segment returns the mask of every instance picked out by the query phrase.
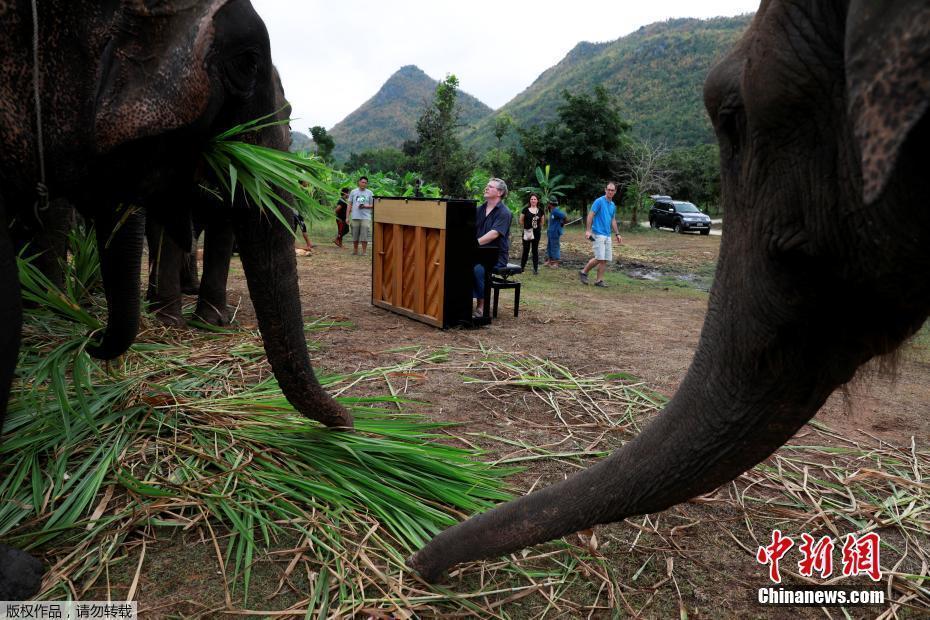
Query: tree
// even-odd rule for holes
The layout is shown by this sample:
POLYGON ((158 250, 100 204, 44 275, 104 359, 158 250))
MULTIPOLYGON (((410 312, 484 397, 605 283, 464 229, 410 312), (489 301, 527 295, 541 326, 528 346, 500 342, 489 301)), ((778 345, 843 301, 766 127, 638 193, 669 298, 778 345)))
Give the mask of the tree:
POLYGON ((603 189, 606 182, 610 180, 622 155, 622 149, 630 124, 622 119, 616 105, 603 86, 597 85, 592 95, 584 94, 574 95, 564 90, 562 94, 564 101, 558 108, 558 120, 547 124, 544 130, 525 129, 519 130, 527 159, 538 165, 548 162, 563 173, 567 181, 574 186, 574 191, 568 194, 569 200, 586 207, 603 189))
POLYGON ((513 165, 511 153, 506 150, 498 148, 488 150, 481 159, 480 164, 481 168, 491 171, 493 176, 505 179, 509 179, 513 178, 513 165))
POLYGON ((503 139, 506 135, 512 131, 514 126, 514 119, 508 112, 502 112, 493 119, 494 127, 493 132, 498 141, 498 148, 501 148, 503 139))
POLYGON ((528 186, 537 182, 535 175, 536 168, 546 165, 544 157, 546 141, 545 127, 537 125, 515 126, 518 137, 517 144, 512 145, 508 150, 510 157, 510 176, 516 186, 528 186))
POLYGON ((332 161, 332 152, 335 146, 334 140, 328 133, 324 127, 320 126, 315 126, 310 129, 311 135, 317 149, 317 153, 324 161, 328 162, 332 161))
POLYGON ((417 136, 417 157, 420 169, 427 179, 438 182, 446 196, 463 196, 465 192, 465 182, 473 166, 473 157, 463 149, 456 135, 456 131, 459 125, 459 111, 456 104, 457 98, 458 81, 455 75, 450 74, 437 85, 433 100, 426 108, 416 123, 417 136))
POLYGON ((353 170, 366 169, 371 171, 394 172, 402 175, 415 169, 415 162, 402 151, 391 147, 376 149, 369 149, 359 153, 351 153, 343 167, 344 170, 353 170))
POLYGON ((563 197, 565 193, 561 190, 566 190, 574 188, 571 184, 561 184, 564 175, 560 174, 551 177, 551 172, 550 165, 547 164, 544 169, 536 166, 535 173, 538 185, 534 186, 521 187, 519 191, 528 193, 531 192, 536 193, 539 197, 541 206, 547 205, 549 201, 550 197, 563 197))
POLYGON ((627 140, 624 150, 622 167, 614 172, 626 187, 625 196, 631 206, 631 217, 630 224, 631 230, 638 225, 638 211, 645 203, 650 194, 659 194, 669 191, 671 172, 666 165, 668 150, 663 144, 652 143, 647 140, 634 140, 627 140))
POLYGON ((512 150, 505 149, 503 145, 503 139, 514 130, 514 119, 505 111, 493 118, 493 132, 498 141, 497 146, 487 151, 481 159, 480 164, 482 168, 493 171, 493 175, 501 178, 510 179, 514 178, 514 158, 512 150))
POLYGON ((669 192, 673 197, 691 201, 696 204, 706 206, 708 211, 720 204, 720 174, 719 149, 715 143, 691 147, 675 149, 668 156, 666 166, 671 172, 669 192))

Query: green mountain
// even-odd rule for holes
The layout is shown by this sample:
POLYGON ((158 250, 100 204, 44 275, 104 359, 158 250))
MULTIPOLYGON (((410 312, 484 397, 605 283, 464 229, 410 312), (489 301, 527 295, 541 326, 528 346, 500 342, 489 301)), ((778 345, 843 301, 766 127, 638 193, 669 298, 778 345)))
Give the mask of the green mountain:
MULTIPOLYGON (((408 65, 401 68, 389 78, 374 96, 328 131, 336 143, 334 154, 337 159, 344 160, 353 152, 358 153, 369 148, 400 147, 405 140, 416 138, 416 122, 425 106, 432 100, 438 81, 431 78, 415 65, 408 65)), ((458 98, 462 122, 470 125, 493 113, 492 109, 469 94, 459 91, 458 98)))
MULTIPOLYGON (((664 141, 670 146, 690 146, 713 141, 712 129, 704 111, 702 93, 704 79, 709 69, 727 52, 749 24, 752 14, 729 18, 699 19, 674 19, 649 25, 615 41, 602 43, 581 42, 557 64, 544 72, 527 88, 497 111, 510 113, 518 125, 530 125, 555 120, 563 89, 575 94, 592 92, 595 85, 602 84, 617 98, 624 119, 632 122, 634 135, 664 141)), ((463 135, 463 143, 481 152, 495 145, 492 115, 481 120, 463 135)))
POLYGON ((313 141, 311 137, 305 134, 295 130, 291 130, 291 142, 288 149, 293 152, 313 150, 313 141))

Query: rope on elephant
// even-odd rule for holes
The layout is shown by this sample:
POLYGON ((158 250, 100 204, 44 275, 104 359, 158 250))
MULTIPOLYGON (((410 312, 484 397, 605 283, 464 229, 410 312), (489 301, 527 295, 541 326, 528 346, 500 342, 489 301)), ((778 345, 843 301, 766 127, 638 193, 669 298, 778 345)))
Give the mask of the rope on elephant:
POLYGON ((41 107, 39 77, 39 34, 37 4, 37 0, 32 0, 33 32, 33 78, 36 119, 37 142, 40 178, 36 188, 38 198, 34 208, 37 221, 39 211, 44 211, 49 207, 48 189, 46 183, 41 107))

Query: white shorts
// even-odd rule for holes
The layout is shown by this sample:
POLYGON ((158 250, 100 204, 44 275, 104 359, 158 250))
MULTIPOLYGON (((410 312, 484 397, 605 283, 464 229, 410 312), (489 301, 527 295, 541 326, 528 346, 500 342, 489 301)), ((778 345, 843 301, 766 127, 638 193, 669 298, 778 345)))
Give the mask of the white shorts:
POLYGON ((598 235, 594 235, 592 246, 595 260, 601 260, 612 261, 612 240, 610 236, 598 235))

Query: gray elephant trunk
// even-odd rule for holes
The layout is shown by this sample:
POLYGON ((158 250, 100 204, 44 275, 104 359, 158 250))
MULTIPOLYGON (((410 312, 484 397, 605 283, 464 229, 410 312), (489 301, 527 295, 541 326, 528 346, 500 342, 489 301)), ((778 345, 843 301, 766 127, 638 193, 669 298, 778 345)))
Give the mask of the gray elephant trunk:
MULTIPOLYGON (((448 567, 461 562, 499 556, 599 524, 615 522, 634 515, 657 512, 718 487, 769 456, 789 438, 819 409, 837 383, 826 384, 811 367, 788 370, 789 377, 774 370, 773 340, 759 337, 760 346, 747 351, 742 330, 760 325, 734 327, 731 320, 720 324, 710 312, 707 323, 719 325, 714 338, 703 337, 694 361, 677 394, 660 415, 649 424, 641 434, 601 462, 557 484, 512 501, 445 530, 409 559, 407 563, 429 581, 436 581, 448 567), (778 387, 791 380, 795 388, 788 396, 778 387)), ((797 338, 797 348, 817 347, 809 339, 797 338)), ((835 379, 849 380, 849 374, 835 379)), ((796 359, 806 359, 798 352, 796 359)))
POLYGON ((260 212, 256 209, 233 208, 234 226, 250 294, 258 321, 267 356, 279 385, 290 403, 302 414, 331 427, 350 428, 354 424, 351 414, 336 402, 320 385, 313 372, 304 335, 293 236, 272 214, 260 212))
POLYGON ((95 225, 103 280, 108 308, 108 321, 101 343, 87 347, 88 354, 98 359, 109 360, 122 355, 132 344, 138 331, 140 318, 141 258, 143 245, 145 219, 143 213, 135 210, 120 221, 115 216, 96 218, 95 225))

